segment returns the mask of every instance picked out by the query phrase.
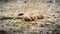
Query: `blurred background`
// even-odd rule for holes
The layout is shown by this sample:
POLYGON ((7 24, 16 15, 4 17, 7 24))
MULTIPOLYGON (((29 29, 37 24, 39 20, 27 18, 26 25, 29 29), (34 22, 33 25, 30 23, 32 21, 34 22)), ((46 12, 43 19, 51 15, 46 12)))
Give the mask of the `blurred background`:
MULTIPOLYGON (((0 0, 0 34, 60 34, 60 0, 0 0), (16 18, 20 16, 17 16, 22 12, 28 12, 28 13, 32 12, 34 15, 34 12, 39 12, 43 12, 43 15, 47 15, 47 18, 43 19, 39 19, 34 21, 23 21, 22 19, 18 19, 16 18), (10 17, 12 19, 9 19, 10 17), (8 16, 9 18, 7 18, 8 16), (6 17, 6 18, 5 19, 5 17, 6 17)), ((38 14, 39 14, 40 13, 38 13, 38 14)))

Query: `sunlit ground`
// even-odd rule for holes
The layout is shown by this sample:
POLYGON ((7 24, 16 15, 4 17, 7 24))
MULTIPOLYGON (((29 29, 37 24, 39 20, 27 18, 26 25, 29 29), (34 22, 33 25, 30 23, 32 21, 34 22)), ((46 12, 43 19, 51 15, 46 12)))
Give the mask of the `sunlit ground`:
MULTIPOLYGON (((59 12, 60 11, 60 6, 59 6, 60 5, 59 3, 56 3, 51 1, 51 3, 50 2, 46 0, 45 2, 44 0, 40 0, 40 1, 39 0, 20 0, 20 1, 18 0, 17 1, 4 2, 4 1, 2 1, 0 2, 0 19, 2 19, 3 17, 14 17, 10 19, 3 19, 3 20, 0 20, 0 29, 2 31, 5 33, 7 32, 8 34, 58 34, 60 30, 58 30, 59 29, 60 25, 59 25, 60 24, 59 21, 60 21, 60 16, 59 15, 60 15, 60 12, 59 12), (22 11, 23 13, 28 13, 26 15, 28 14, 28 16, 27 17, 29 17, 34 20, 27 20, 26 22, 25 20, 22 20, 25 19, 24 17, 26 16, 23 16, 23 18, 22 19, 17 19, 17 17, 20 17, 20 15, 19 15, 22 11), (43 15, 44 18, 43 19, 39 19, 37 18, 37 19, 35 19, 37 16, 35 14, 43 15), (29 16, 29 14, 33 14, 34 16, 33 18, 31 18, 32 15, 29 16), (57 29, 57 31, 54 30, 57 29), (35 18, 34 17, 35 17, 35 18), (34 18, 34 19, 33 18, 34 18)), ((28 18, 27 18, 28 19, 28 18)))

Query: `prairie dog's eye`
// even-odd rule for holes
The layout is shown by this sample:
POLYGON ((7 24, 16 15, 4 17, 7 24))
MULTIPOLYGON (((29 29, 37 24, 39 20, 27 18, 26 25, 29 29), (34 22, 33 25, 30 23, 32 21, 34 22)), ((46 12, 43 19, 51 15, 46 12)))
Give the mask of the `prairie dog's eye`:
POLYGON ((19 13, 18 16, 21 16, 25 13, 19 13))

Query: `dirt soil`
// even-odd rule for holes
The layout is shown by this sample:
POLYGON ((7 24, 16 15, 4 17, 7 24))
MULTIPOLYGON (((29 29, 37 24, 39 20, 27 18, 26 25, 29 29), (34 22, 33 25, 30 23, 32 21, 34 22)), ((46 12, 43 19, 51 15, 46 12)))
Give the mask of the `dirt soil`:
MULTIPOLYGON (((0 0, 0 34, 60 34, 60 0, 56 0, 54 1, 54 0, 0 0), (34 20, 27 20, 27 21, 24 20, 23 21, 24 17, 21 18, 17 18, 20 17, 22 14, 20 15, 20 13, 24 12, 23 13, 28 13, 28 14, 30 13, 34 15, 34 17, 36 16, 37 17, 36 15, 33 14, 40 14, 43 15, 44 18, 43 19, 36 19, 34 18, 34 20)), ((31 16, 29 16, 31 18, 32 15, 31 16)), ((40 16, 38 15, 38 16, 40 16)), ((28 17, 28 16, 27 17, 28 17)))

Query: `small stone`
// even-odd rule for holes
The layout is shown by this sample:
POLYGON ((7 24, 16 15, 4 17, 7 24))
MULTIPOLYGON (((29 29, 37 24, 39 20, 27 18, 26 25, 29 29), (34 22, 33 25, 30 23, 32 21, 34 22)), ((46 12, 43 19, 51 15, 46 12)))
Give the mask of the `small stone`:
POLYGON ((52 9, 47 9, 50 10, 52 9))
POLYGON ((27 3, 27 1, 24 1, 24 3, 27 3))
POLYGON ((53 1, 55 4, 55 0, 53 1))
POLYGON ((40 27, 44 27, 44 23, 43 25, 42 23, 40 27))

